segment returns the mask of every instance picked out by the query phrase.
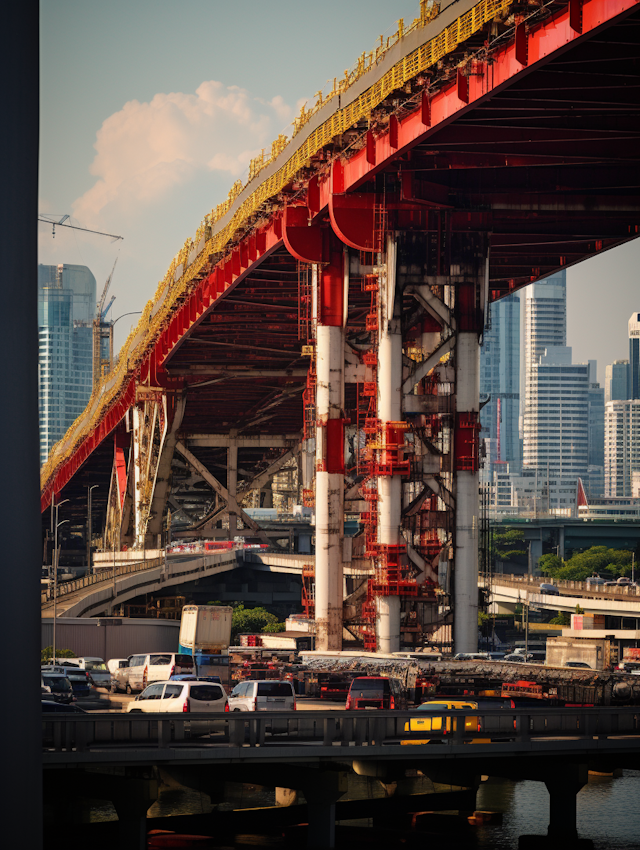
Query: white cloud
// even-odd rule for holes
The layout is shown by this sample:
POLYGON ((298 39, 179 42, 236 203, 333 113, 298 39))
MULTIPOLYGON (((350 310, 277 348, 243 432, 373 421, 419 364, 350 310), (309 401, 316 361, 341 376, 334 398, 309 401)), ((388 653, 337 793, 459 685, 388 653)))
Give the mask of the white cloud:
MULTIPOLYGON (((252 98, 246 90, 214 81, 202 82, 194 94, 176 93, 155 95, 148 104, 130 100, 123 108, 106 119, 98 133, 95 145, 96 154, 90 170, 97 179, 92 188, 74 202, 72 214, 86 226, 95 226, 113 213, 135 217, 153 205, 166 200, 173 189, 186 185, 201 176, 215 172, 227 173, 231 182, 244 174, 250 159, 267 147, 292 117, 292 111, 279 95, 268 102, 252 98)), ((212 207, 224 198, 211 198, 212 207)))

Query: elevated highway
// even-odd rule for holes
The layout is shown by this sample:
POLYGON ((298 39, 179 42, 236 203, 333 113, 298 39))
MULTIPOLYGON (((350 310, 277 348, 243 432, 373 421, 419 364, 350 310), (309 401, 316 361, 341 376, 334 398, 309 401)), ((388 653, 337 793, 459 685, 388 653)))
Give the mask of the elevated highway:
MULTIPOLYGON (((144 561, 130 558, 124 562, 121 553, 115 567, 115 578, 113 567, 105 566, 95 575, 59 584, 56 617, 73 617, 94 616, 110 612, 114 606, 128 602, 144 594, 161 594, 168 588, 232 572, 246 565, 242 549, 194 556, 170 555, 165 559, 164 554, 151 552, 144 561)), ((302 571, 302 556, 281 554, 261 557, 260 562, 250 561, 252 568, 277 573, 300 575, 302 571)), ((41 593, 41 614, 43 618, 53 617, 54 609, 52 590, 41 593)), ((128 556, 135 556, 135 552, 127 552, 128 556)))
POLYGON ((50 536, 56 502, 63 535, 85 533, 87 487, 98 483, 93 498, 105 550, 159 548, 169 509, 191 537, 244 533, 268 540, 242 507, 285 469, 292 473, 291 492, 316 512, 315 607, 319 646, 339 650, 343 632, 344 513, 359 513, 367 527, 352 555, 368 562, 370 572, 351 624, 368 649, 395 650, 417 634, 401 633, 402 610, 420 624, 418 639, 454 639, 457 651, 473 651, 477 643, 478 397, 479 346, 489 302, 640 235, 640 205, 635 178, 640 165, 639 69, 640 9, 636 0, 559 0, 528 7, 505 0, 461 0, 442 9, 422 2, 419 17, 360 58, 349 73, 296 118, 292 139, 276 139, 269 156, 253 160, 247 184, 238 183, 179 251, 110 373, 96 389, 86 410, 52 452, 42 472, 43 534, 50 536))
POLYGON ((640 588, 605 588, 591 589, 581 582, 564 581, 554 582, 558 587, 559 595, 543 593, 539 588, 544 579, 527 576, 506 576, 498 574, 489 577, 481 576, 478 583, 489 592, 489 603, 495 603, 498 609, 513 611, 516 605, 524 603, 534 605, 541 609, 574 613, 577 604, 587 613, 599 614, 626 620, 624 629, 621 625, 615 628, 611 627, 601 630, 584 632, 584 636, 601 637, 615 632, 618 637, 622 636, 630 640, 640 638, 640 588))

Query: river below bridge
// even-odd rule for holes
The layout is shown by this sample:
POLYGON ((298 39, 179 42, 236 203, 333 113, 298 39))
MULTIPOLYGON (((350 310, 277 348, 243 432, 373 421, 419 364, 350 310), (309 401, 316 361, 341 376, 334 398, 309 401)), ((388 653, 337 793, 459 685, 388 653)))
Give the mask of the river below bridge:
MULTIPOLYGON (((577 816, 579 837, 593 839, 596 850, 640 850, 640 771, 625 770, 621 776, 589 776, 589 782, 578 795, 577 816)), ((543 783, 530 781, 513 781, 491 778, 480 785, 476 801, 478 810, 503 812, 502 825, 487 825, 475 827, 470 832, 471 845, 480 850, 517 850, 519 836, 525 834, 545 834, 548 821, 548 794, 543 783)), ((188 788, 161 786, 159 798, 149 811, 149 817, 209 813, 213 808, 208 796, 188 788)), ((230 785, 227 801, 218 807, 222 810, 249 808, 275 805, 274 792, 254 786, 230 785)), ((263 836, 238 836, 235 847, 254 846, 284 847, 272 834, 263 836)), ((111 805, 92 807, 91 821, 115 820, 116 814, 111 805)), ((348 823, 371 828, 371 837, 376 833, 371 822, 361 820, 348 823)), ((452 837, 443 817, 443 838, 449 841, 452 837)), ((362 780, 362 797, 371 796, 370 787, 362 780)), ((360 832, 358 846, 365 847, 367 843, 360 832)), ((354 784, 350 783, 350 798, 357 789, 354 784)), ((171 829, 169 816, 165 829, 171 829)))

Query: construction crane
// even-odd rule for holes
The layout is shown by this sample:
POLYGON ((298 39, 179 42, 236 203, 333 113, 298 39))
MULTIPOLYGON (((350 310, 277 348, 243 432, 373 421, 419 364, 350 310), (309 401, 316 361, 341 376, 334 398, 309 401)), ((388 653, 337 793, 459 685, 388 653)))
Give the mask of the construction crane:
POLYGON ((57 214, 38 214, 38 221, 52 225, 52 237, 55 238, 55 230, 56 226, 63 227, 109 237, 114 241, 121 240, 125 237, 95 230, 81 227, 77 225, 68 224, 64 223, 70 219, 70 215, 66 214, 60 216, 57 214))
POLYGON ((117 261, 117 256, 113 267, 105 283, 100 299, 97 304, 95 317, 93 321, 93 386, 95 387, 102 377, 111 370, 113 363, 113 322, 107 321, 106 317, 116 297, 112 295, 105 307, 106 298, 109 290, 117 261))

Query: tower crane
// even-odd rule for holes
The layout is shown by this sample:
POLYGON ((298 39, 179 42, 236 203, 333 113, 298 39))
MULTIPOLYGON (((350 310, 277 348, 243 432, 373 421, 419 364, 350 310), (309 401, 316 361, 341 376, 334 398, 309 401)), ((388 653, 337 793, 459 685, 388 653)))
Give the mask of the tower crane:
POLYGON ((113 362, 113 322, 107 321, 106 317, 116 297, 112 295, 109 302, 105 304, 117 261, 117 256, 111 271, 106 281, 100 298, 97 304, 95 317, 93 321, 93 382, 94 388, 102 377, 111 370, 113 362))

